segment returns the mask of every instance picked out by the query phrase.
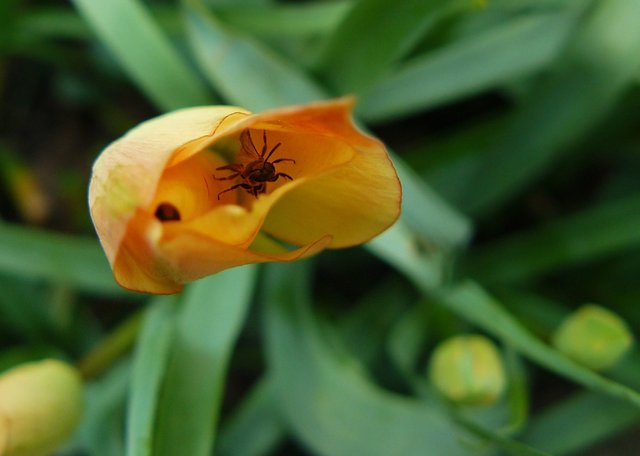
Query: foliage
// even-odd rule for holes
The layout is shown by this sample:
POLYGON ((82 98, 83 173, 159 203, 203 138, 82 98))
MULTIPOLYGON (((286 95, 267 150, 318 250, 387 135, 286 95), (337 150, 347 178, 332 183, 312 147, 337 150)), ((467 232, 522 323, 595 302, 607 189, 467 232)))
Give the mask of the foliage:
POLYGON ((640 0, 460 0, 452 1, 316 0, 304 2, 197 0, 73 0, 71 5, 13 0, 0 2, 0 186, 0 371, 34 358, 57 357, 77 364, 85 377, 87 406, 80 428, 59 454, 200 455, 321 454, 331 455, 586 454, 625 443, 619 437, 640 423, 640 359, 634 350, 613 369, 599 374, 571 361, 548 343, 563 317, 586 302, 596 302, 621 316, 636 335, 640 324, 640 135, 640 0), (358 95, 357 119, 391 148, 404 187, 401 222, 361 249, 330 251, 302 264, 236 268, 192 284, 180 296, 149 299, 117 288, 91 228, 85 201, 90 164, 104 145, 147 117, 184 106, 225 103, 255 111, 351 93, 358 95), (458 407, 441 399, 430 385, 425 371, 432 348, 448 336, 481 332, 500 346, 506 367, 508 392, 488 408, 458 407))

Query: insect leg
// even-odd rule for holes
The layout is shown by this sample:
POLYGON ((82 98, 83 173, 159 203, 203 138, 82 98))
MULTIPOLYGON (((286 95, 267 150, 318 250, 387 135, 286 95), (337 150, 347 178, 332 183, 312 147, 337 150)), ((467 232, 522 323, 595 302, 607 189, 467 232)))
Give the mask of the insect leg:
POLYGON ((262 151, 260 155, 261 158, 263 158, 265 154, 267 149, 267 145, 266 130, 263 129, 263 144, 262 151))
MULTIPOLYGON (((266 161, 268 161, 272 154, 280 147, 282 143, 278 143, 269 153, 265 160, 266 161)), ((281 161, 280 159, 279 161, 281 161)))
POLYGON ((252 187, 247 184, 243 183, 239 183, 239 184, 234 185, 229 188, 218 193, 217 198, 219 201, 220 199, 220 195, 224 194, 225 193, 236 189, 241 187, 247 190, 252 189, 250 188, 252 187))
POLYGON ((215 180, 232 180, 239 176, 241 174, 237 173, 235 173, 225 177, 218 177, 214 175, 213 176, 215 180))
POLYGON ((215 168, 221 171, 227 170, 232 171, 231 175, 224 177, 217 177, 213 175, 214 179, 219 180, 230 180, 235 178, 241 174, 244 168, 243 164, 232 164, 215 168))
POLYGON ((269 180, 273 182, 274 182, 280 177, 287 178, 285 179, 293 180, 293 178, 287 174, 283 173, 277 173, 272 177, 274 178, 269 180))
POLYGON ((270 163, 274 164, 285 161, 289 161, 294 164, 297 162, 293 159, 289 158, 283 158, 275 160, 274 161, 270 163))

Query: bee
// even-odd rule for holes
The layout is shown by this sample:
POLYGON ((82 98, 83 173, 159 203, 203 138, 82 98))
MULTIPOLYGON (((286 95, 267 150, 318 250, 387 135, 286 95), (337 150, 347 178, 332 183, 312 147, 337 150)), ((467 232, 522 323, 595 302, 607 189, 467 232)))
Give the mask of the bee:
POLYGON ((277 143, 268 153, 266 130, 263 130, 263 147, 259 153, 247 128, 241 133, 240 138, 241 148, 255 159, 245 164, 241 163, 234 163, 216 168, 216 171, 230 171, 233 173, 225 177, 212 176, 217 180, 232 180, 240 177, 242 181, 218 193, 217 198, 219 201, 221 195, 238 188, 242 188, 255 197, 266 192, 268 182, 276 182, 280 177, 290 180, 294 180, 291 176, 281 172, 277 172, 275 164, 286 161, 296 163, 294 159, 288 158, 280 158, 269 162, 271 157, 281 145, 283 143, 277 143))

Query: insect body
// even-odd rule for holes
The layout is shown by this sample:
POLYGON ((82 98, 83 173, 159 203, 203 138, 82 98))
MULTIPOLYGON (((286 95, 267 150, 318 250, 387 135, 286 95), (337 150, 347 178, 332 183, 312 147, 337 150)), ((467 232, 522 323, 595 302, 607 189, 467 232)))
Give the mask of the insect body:
POLYGON ((217 171, 227 170, 233 173, 225 177, 220 177, 212 176, 217 180, 232 180, 240 177, 242 181, 218 193, 217 198, 219 201, 221 194, 240 188, 245 190, 250 194, 257 198, 258 195, 266 192, 267 183, 276 181, 281 177, 291 180, 294 179, 287 174, 283 173, 277 171, 274 165, 281 162, 289 161, 295 164, 295 160, 288 158, 281 158, 273 161, 269 161, 274 152, 280 147, 282 143, 278 143, 267 153, 267 145, 266 130, 263 130, 263 146, 261 152, 258 151, 254 144, 248 129, 242 132, 240 136, 241 148, 256 159, 245 164, 241 163, 236 163, 223 166, 216 168, 217 171))

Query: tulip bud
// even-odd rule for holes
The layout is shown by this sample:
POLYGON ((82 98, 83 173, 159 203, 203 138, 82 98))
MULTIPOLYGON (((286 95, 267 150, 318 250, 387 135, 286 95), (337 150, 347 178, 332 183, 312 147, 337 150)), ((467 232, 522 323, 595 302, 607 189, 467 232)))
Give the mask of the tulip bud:
POLYGON ((504 391, 506 383, 504 369, 498 352, 493 342, 483 336, 475 335, 453 337, 439 344, 436 348, 431 358, 429 372, 430 378, 435 387, 446 397, 456 403, 467 405, 489 405, 497 400, 504 391))
POLYGON ((70 436, 80 417, 82 406, 82 384, 78 372, 67 364, 54 360, 45 360, 38 362, 24 364, 6 372, 0 376, 0 453, 4 456, 35 456, 49 454, 70 436))
POLYGON ((89 192, 89 206, 94 225, 118 283, 131 290, 161 294, 177 293, 187 283, 232 267, 273 261, 286 262, 306 258, 326 248, 343 248, 367 242, 394 224, 400 214, 402 193, 399 178, 383 144, 358 130, 351 117, 353 98, 344 98, 252 114, 241 108, 230 106, 195 107, 175 111, 143 123, 106 148, 94 163, 89 192))
POLYGON ((595 305, 584 305, 566 318, 556 331, 552 340, 554 346, 561 352, 578 363, 594 370, 603 370, 611 367, 619 361, 633 343, 633 337, 626 323, 618 316, 605 308, 595 305))

